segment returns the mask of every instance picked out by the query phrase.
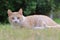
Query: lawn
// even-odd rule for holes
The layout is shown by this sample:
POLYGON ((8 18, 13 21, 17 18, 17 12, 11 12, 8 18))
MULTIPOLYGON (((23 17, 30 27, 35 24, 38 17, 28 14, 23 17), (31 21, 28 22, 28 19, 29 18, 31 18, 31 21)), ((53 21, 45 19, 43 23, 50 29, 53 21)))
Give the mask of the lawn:
MULTIPOLYGON (((55 28, 45 29, 36 30, 26 29, 27 28, 23 29, 25 28, 19 29, 12 29, 10 25, 8 24, 0 24, 0 40, 60 40, 60 29, 55 28)), ((55 20, 58 24, 60 21, 56 19, 57 20, 55 20), (58 23, 58 21, 59 21, 59 22, 58 23)))
POLYGON ((54 18, 54 21, 60 24, 60 19, 56 18, 54 18))

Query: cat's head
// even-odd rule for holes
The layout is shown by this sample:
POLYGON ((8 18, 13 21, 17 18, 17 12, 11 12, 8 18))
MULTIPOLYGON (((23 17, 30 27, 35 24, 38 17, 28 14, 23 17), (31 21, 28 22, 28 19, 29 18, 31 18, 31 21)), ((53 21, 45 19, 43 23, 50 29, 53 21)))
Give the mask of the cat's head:
POLYGON ((10 22, 15 23, 20 23, 23 19, 23 12, 21 8, 18 12, 12 12, 12 11, 8 9, 8 18, 10 22))

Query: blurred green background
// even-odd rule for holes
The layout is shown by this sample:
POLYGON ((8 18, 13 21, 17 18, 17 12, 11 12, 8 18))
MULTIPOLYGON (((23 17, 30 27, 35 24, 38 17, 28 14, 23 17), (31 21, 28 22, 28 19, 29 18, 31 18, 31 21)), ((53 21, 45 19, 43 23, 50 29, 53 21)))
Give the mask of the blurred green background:
POLYGON ((40 15, 38 14, 46 15, 50 17, 55 19, 55 18, 59 19, 60 17, 60 0, 0 0, 0 22, 3 23, 8 23, 8 19, 7 10, 10 9, 13 11, 18 11, 21 7, 23 10, 24 16, 32 15, 36 14, 40 15))

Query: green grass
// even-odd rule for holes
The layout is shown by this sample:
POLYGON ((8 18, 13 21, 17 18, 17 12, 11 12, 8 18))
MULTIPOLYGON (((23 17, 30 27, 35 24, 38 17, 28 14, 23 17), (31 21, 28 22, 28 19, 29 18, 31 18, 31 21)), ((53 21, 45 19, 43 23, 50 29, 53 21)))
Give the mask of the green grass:
POLYGON ((5 25, 4 23, 4 25, 0 24, 0 40, 60 40, 60 29, 55 29, 57 28, 52 29, 54 28, 48 29, 44 29, 42 30, 43 29, 38 30, 34 30, 26 29, 22 28, 24 29, 12 29, 10 25, 9 24, 5 25))
POLYGON ((56 18, 54 18, 55 21, 60 24, 60 19, 56 18))
MULTIPOLYGON (((12 29, 10 25, 8 24, 0 24, 0 40, 60 40, 60 29, 55 28, 45 29, 36 30, 26 29, 27 28, 23 29, 25 28, 19 29, 12 29)), ((58 19, 57 19, 54 20, 58 23, 60 22, 58 19)))

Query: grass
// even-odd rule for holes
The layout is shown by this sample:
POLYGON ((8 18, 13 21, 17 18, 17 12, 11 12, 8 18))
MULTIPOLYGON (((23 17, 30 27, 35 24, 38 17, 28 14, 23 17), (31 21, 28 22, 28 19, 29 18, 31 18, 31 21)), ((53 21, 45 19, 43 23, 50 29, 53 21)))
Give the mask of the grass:
MULTIPOLYGON (((20 29, 12 29, 10 25, 8 24, 0 24, 0 40, 60 40, 60 29, 55 28, 45 29, 41 30, 43 29, 37 30, 25 29, 24 28, 20 29)), ((55 19, 56 22, 59 23, 60 23, 60 22, 59 20, 55 19), (59 22, 58 22, 58 21, 59 21, 59 22)))
POLYGON ((60 19, 54 18, 54 22, 55 21, 60 24, 60 19))

